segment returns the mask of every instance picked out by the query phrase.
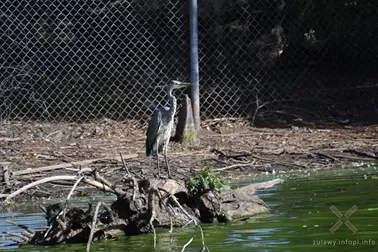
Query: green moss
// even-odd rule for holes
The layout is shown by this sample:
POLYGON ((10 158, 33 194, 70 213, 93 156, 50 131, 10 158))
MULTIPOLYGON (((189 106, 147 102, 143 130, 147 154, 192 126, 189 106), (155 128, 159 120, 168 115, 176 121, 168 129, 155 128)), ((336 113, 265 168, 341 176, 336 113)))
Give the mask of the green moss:
POLYGON ((193 128, 189 129, 184 130, 184 133, 182 139, 182 145, 187 146, 195 145, 199 144, 199 141, 196 130, 193 128))

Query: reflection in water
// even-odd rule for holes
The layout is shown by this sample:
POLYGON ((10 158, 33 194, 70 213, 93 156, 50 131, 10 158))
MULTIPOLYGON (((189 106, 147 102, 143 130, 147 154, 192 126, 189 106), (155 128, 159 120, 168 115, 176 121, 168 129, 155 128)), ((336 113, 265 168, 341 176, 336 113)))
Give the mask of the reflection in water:
MULTIPOLYGON (((284 175, 285 182, 270 189, 259 192, 259 196, 263 198, 272 209, 271 213, 257 216, 246 221, 230 224, 202 225, 205 235, 205 240, 211 251, 308 251, 378 251, 378 203, 377 199, 378 183, 378 172, 376 167, 360 167, 360 168, 325 171, 316 173, 288 174, 284 175), (347 219, 359 230, 354 234, 346 224, 346 213, 354 204, 358 209, 347 219), (329 209, 333 205, 344 215, 340 219, 329 209), (339 220, 343 223, 333 234, 328 230, 339 220)), ((8 249, 15 250, 17 246, 5 246, 11 243, 3 232, 21 232, 18 228, 3 221, 8 220, 27 225, 37 230, 44 228, 46 222, 38 207, 38 203, 34 203, 26 208, 19 208, 17 212, 0 214, 0 231, 3 235, 0 240, 0 249, 8 249)), ((121 237, 116 241, 105 241, 93 244, 92 251, 152 251, 153 237, 152 233, 130 237, 121 237)), ((194 229, 193 226, 184 229, 176 228, 172 237, 172 243, 167 229, 158 229, 157 251, 181 251, 183 245, 192 237, 194 229)), ((51 247, 37 246, 27 246, 17 249, 21 251, 85 251, 85 244, 65 244, 51 247)), ((232 185, 236 187, 273 178, 271 177, 260 177, 247 178, 232 185)), ((186 251, 200 251, 201 247, 200 235, 198 234, 186 251)), ((83 201, 72 202, 86 208, 88 198, 83 201)), ((115 198, 105 198, 109 203, 115 198)))

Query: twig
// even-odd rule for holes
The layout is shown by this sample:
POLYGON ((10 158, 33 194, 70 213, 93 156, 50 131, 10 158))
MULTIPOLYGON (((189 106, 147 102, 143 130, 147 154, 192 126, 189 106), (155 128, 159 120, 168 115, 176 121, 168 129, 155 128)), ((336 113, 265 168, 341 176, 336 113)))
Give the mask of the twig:
POLYGON ((20 224, 7 220, 3 221, 5 222, 18 227, 25 230, 26 231, 31 234, 35 234, 35 231, 27 226, 26 225, 20 224))
POLYGON ((294 118, 298 118, 302 119, 304 117, 293 113, 288 112, 279 110, 275 110, 277 111, 274 111, 274 113, 279 114, 290 116, 294 118))
POLYGON ((195 226, 196 227, 192 237, 191 238, 183 247, 181 251, 182 252, 184 252, 187 246, 191 244, 191 243, 194 239, 197 233, 198 233, 198 229, 200 230, 202 245, 202 252, 206 250, 206 251, 210 252, 209 248, 207 246, 204 241, 204 235, 202 227, 200 225, 199 226, 197 222, 194 218, 188 222, 183 228, 190 224, 190 223, 194 222, 195 226))
POLYGON ((136 192, 139 191, 138 183, 136 179, 134 178, 136 177, 125 175, 123 179, 123 182, 130 181, 133 183, 133 190, 132 201, 134 201, 136 196, 136 192))
MULTIPOLYGON (((35 173, 42 172, 55 170, 69 168, 75 166, 84 166, 98 161, 110 159, 119 159, 118 157, 110 156, 108 157, 104 157, 102 158, 85 160, 69 163, 64 163, 56 165, 42 167, 36 168, 28 168, 24 170, 20 171, 17 171, 13 172, 13 176, 17 176, 35 173)), ((131 154, 124 157, 122 158, 126 159, 125 158, 129 159, 134 158, 138 156, 137 154, 131 154)))
POLYGON ((224 117, 222 118, 216 118, 207 120, 202 123, 205 123, 223 121, 239 121, 243 120, 239 117, 224 117))
POLYGON ((222 151, 214 148, 209 151, 215 153, 217 153, 218 154, 220 158, 235 159, 241 160, 239 159, 243 157, 248 157, 252 155, 251 153, 242 153, 240 154, 228 155, 222 151))
POLYGON ((116 194, 117 194, 116 191, 100 182, 86 178, 84 178, 83 181, 84 182, 95 187, 104 191, 105 192, 110 192, 116 194))
POLYGON ((148 212, 149 210, 150 218, 149 223, 151 228, 153 232, 154 238, 153 248, 156 249, 156 242, 157 238, 156 235, 156 231, 154 227, 153 222, 155 220, 156 214, 154 200, 154 195, 155 195, 157 191, 155 187, 152 187, 149 192, 148 197, 148 212))
POLYGON ((186 211, 181 205, 178 201, 177 198, 168 191, 166 189, 159 187, 158 189, 165 192, 167 194, 169 198, 173 200, 173 201, 180 209, 190 220, 184 227, 185 227, 191 223, 193 221, 196 227, 195 231, 192 237, 183 247, 181 251, 182 252, 184 252, 186 248, 193 240, 195 236, 199 229, 201 233, 202 243, 202 251, 204 251, 206 250, 210 252, 209 248, 205 245, 204 238, 203 230, 202 229, 198 223, 195 217, 192 216, 186 212, 186 211))
POLYGON ((73 186, 67 197, 66 201, 68 201, 72 195, 74 191, 78 185, 84 177, 79 177, 73 186))
POLYGON ((358 161, 375 161, 376 159, 377 158, 361 157, 357 157, 342 155, 334 155, 335 158, 346 159, 358 161))
POLYGON ((11 238, 8 239, 14 242, 19 245, 20 244, 24 243, 23 242, 23 241, 15 239, 11 237, 11 238))
POLYGON ((31 188, 39 185, 45 183, 56 180, 77 180, 77 177, 75 176, 70 176, 66 175, 68 176, 55 176, 42 179, 31 183, 23 187, 8 195, 4 201, 4 203, 9 201, 9 200, 22 193, 31 188))
MULTIPOLYGON (((77 169, 73 168, 72 170, 75 171, 77 171, 77 174, 80 175, 87 173, 92 173, 93 169, 92 171, 92 168, 86 167, 84 168, 77 169)), ((65 168, 68 170, 70 169, 71 171, 71 169, 69 168, 65 168)))
MULTIPOLYGON (((65 216, 67 207, 69 202, 68 202, 77 186, 83 179, 85 177, 79 177, 72 187, 67 197, 64 208, 59 214, 58 216, 62 215, 65 216)), ((46 213, 46 209, 42 210, 46 213)), ((47 231, 46 234, 48 233, 47 231)))
POLYGON ((101 201, 99 201, 96 206, 95 211, 92 222, 90 235, 89 236, 86 248, 86 252, 89 252, 90 250, 90 248, 95 231, 96 221, 97 223, 97 218, 100 206, 103 204, 101 201))
POLYGON ((103 177, 96 171, 95 171, 94 175, 96 180, 97 180, 105 186, 112 189, 115 194, 119 196, 119 195, 123 195, 125 193, 121 190, 123 189, 118 188, 115 186, 109 181, 103 177))
POLYGON ((170 233, 170 245, 174 244, 173 243, 173 218, 172 216, 176 214, 173 207, 170 205, 168 205, 164 204, 167 210, 169 216, 170 226, 169 235, 170 233))
POLYGON ((59 214, 55 220, 56 220, 56 221, 59 225, 63 231, 67 229, 67 225, 60 219, 60 215, 59 214))
POLYGON ((46 138, 47 138, 53 135, 61 132, 60 130, 56 131, 55 131, 47 135, 46 138))
MULTIPOLYGON (((278 164, 289 167, 296 166, 296 167, 305 168, 306 170, 307 166, 293 163, 288 163, 282 162, 274 161, 271 163, 278 164)), ((264 158, 256 155, 252 155, 253 158, 258 159, 264 161, 270 162, 272 161, 267 158, 264 158)))
POLYGON ((26 230, 24 231, 23 231, 20 233, 29 239, 32 239, 34 237, 35 233, 33 233, 34 231, 33 232, 29 232, 26 230))
POLYGON ((165 192, 167 194, 168 198, 171 198, 184 214, 190 219, 194 219, 194 217, 193 217, 186 212, 186 211, 177 200, 177 198, 168 191, 165 189, 161 187, 158 188, 158 189, 165 192))
POLYGON ((213 169, 213 171, 222 171, 231 169, 236 168, 249 166, 252 167, 259 167, 263 165, 255 165, 256 161, 257 160, 253 160, 251 163, 243 164, 235 164, 228 166, 220 168, 213 169))
MULTIPOLYGON (((54 176, 38 180, 27 185, 6 196, 7 197, 6 198, 3 203, 9 202, 9 200, 22 193, 31 188, 39 185, 45 183, 57 180, 78 180, 77 176, 71 175, 66 175, 62 176, 54 176)), ((97 181, 92 180, 87 178, 83 178, 83 182, 103 190, 106 192, 110 192, 116 194, 117 194, 116 191, 109 187, 97 181)), ((0 194, 0 196, 5 196, 5 195, 0 194)))
POLYGON ((170 235, 170 245, 174 244, 173 243, 173 235, 172 237, 173 231, 173 223, 172 216, 169 212, 170 227, 169 233, 170 235))
MULTIPOLYGON (((198 229, 196 228, 192 236, 186 244, 185 243, 181 251, 182 252, 184 252, 187 246, 191 244, 195 237, 198 231, 198 229)), ((193 222, 193 221, 192 219, 189 223, 193 222)), ((186 226, 189 224, 185 225, 186 226)))
POLYGON ((218 156, 222 158, 228 156, 222 151, 214 148, 209 151, 217 154, 218 154, 218 156))
POLYGON ((56 160, 57 158, 56 157, 45 155, 39 154, 35 157, 38 158, 48 160, 56 160))
POLYGON ((202 227, 200 225, 196 224, 197 226, 200 230, 202 245, 202 252, 205 251, 206 248, 206 251, 210 252, 210 251, 208 247, 205 243, 204 235, 202 227))
POLYGON ((115 217, 113 212, 112 210, 107 204, 103 203, 102 205, 108 212, 110 214, 111 222, 114 222, 115 221, 115 217))
POLYGON ((119 153, 120 155, 121 160, 124 168, 125 168, 126 171, 128 176, 130 176, 130 173, 127 166, 122 154, 123 153, 119 153))
POLYGON ((15 176, 25 175, 35 173, 49 171, 67 168, 75 166, 81 166, 90 164, 97 161, 102 160, 102 158, 100 159, 94 159, 81 161, 69 163, 65 163, 56 165, 42 167, 36 168, 27 168, 24 170, 18 171, 16 171, 12 174, 15 176))
POLYGON ((98 171, 95 170, 94 175, 95 179, 107 186, 111 188, 113 188, 114 187, 112 183, 100 175, 98 171))
POLYGON ((252 124, 253 127, 255 125, 255 121, 258 111, 262 108, 268 104, 270 103, 268 102, 266 102, 260 105, 259 102, 258 94, 256 94, 256 99, 255 97, 256 101, 256 108, 253 115, 251 124, 252 124))
POLYGON ((355 154, 359 156, 367 157, 369 158, 378 159, 378 157, 373 153, 366 152, 353 149, 346 149, 348 150, 344 150, 344 152, 347 152, 355 154))
POLYGON ((45 233, 43 237, 46 238, 52 229, 54 227, 51 225, 49 226, 48 227, 48 228, 45 233))
MULTIPOLYGON (((197 227, 198 226, 197 222, 196 222, 195 218, 194 218, 185 211, 185 210, 177 200, 175 196, 174 196, 169 192, 163 188, 159 188, 159 190, 161 190, 165 192, 168 196, 168 197, 172 199, 175 203, 188 218, 190 219, 188 223, 182 227, 184 228, 192 222, 194 222, 196 226, 197 227)), ((187 246, 191 244, 191 243, 194 239, 195 236, 197 232, 197 228, 196 229, 193 235, 189 241, 184 245, 181 251, 182 252, 184 252, 187 246)))
POLYGON ((338 159, 332 156, 322 152, 314 152, 314 154, 318 155, 318 156, 327 158, 335 162, 336 161, 338 161, 338 159))
POLYGON ((0 143, 1 141, 8 142, 21 141, 25 139, 21 138, 15 138, 1 137, 0 139, 0 143))
POLYGON ((102 160, 102 158, 98 158, 96 159, 92 159, 81 161, 69 163, 59 164, 55 165, 47 166, 36 168, 27 168, 24 170, 20 171, 16 171, 12 174, 15 176, 25 175, 35 173, 49 171, 57 170, 72 167, 74 166, 87 165, 97 161, 102 160))

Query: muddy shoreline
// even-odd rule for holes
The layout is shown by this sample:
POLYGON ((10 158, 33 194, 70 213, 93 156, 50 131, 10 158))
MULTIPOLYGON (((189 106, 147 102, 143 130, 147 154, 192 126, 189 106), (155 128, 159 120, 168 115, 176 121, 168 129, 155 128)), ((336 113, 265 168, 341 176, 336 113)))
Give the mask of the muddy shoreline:
MULTIPOLYGON (((288 171, 325 169, 333 167, 346 167, 367 164, 376 164, 378 159, 378 125, 366 126, 345 126, 322 128, 294 126, 276 129, 251 127, 247 121, 234 119, 230 120, 215 120, 203 122, 203 129, 200 134, 200 146, 184 149, 176 143, 170 143, 169 160, 175 179, 184 179, 205 164, 212 164, 215 170, 224 176, 233 178, 244 175, 273 173, 277 174, 288 171)), ((109 120, 103 120, 95 123, 78 124, 62 123, 24 123, 20 122, 2 123, 0 131, 0 162, 3 167, 0 177, 0 194, 8 194, 29 183, 45 177, 63 175, 75 175, 81 170, 89 168, 98 172, 116 184, 122 183, 122 179, 126 172, 120 157, 120 152, 125 158, 127 169, 137 177, 152 178, 155 167, 155 160, 144 156, 145 126, 134 122, 117 122, 109 120), (4 178, 4 167, 9 168, 11 180, 5 183, 4 178)), ((59 182, 55 181, 30 190, 16 199, 18 200, 43 197, 48 198, 68 194, 74 182, 59 182)), ((97 191, 89 186, 79 186, 74 193, 78 195, 85 195, 97 191)))

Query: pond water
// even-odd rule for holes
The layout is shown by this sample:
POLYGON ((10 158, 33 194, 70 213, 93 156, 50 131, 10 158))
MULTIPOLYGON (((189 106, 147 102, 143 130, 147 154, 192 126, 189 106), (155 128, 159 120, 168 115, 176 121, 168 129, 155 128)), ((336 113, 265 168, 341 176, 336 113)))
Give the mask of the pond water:
MULTIPOLYGON (((211 225, 202 225, 205 235, 205 242, 211 251, 317 251, 378 251, 378 167, 359 167, 348 169, 338 169, 306 173, 288 173, 281 175, 272 175, 242 178, 238 182, 231 183, 233 187, 241 186, 252 182, 258 182, 280 177, 286 181, 272 188, 257 193, 272 209, 271 213, 260 215, 240 223, 211 225), (336 215, 337 211, 342 214, 340 218, 336 215)), ((0 214, 0 232, 21 232, 18 228, 5 223, 4 219, 28 225, 35 229, 42 229, 46 223, 38 207, 41 202, 36 202, 27 206, 21 207, 15 213, 0 214)), ((131 251, 143 252, 152 251, 153 238, 151 234, 129 237, 122 237, 115 241, 111 240, 94 243, 90 251, 131 251)), ((181 251, 182 247, 192 236, 193 227, 175 229, 171 245, 168 230, 158 229, 158 242, 156 251, 181 251)), ((11 251, 85 251, 85 244, 61 245, 49 247, 41 246, 10 246, 11 243, 4 234, 0 239, 0 250, 11 251)), ((198 234, 193 242, 185 251, 201 251, 201 241, 198 234)), ((87 205, 88 197, 84 201, 79 199, 74 203, 87 205)), ((113 198, 109 196, 103 200, 110 202, 113 198)), ((90 198, 95 201, 99 199, 90 198)))

